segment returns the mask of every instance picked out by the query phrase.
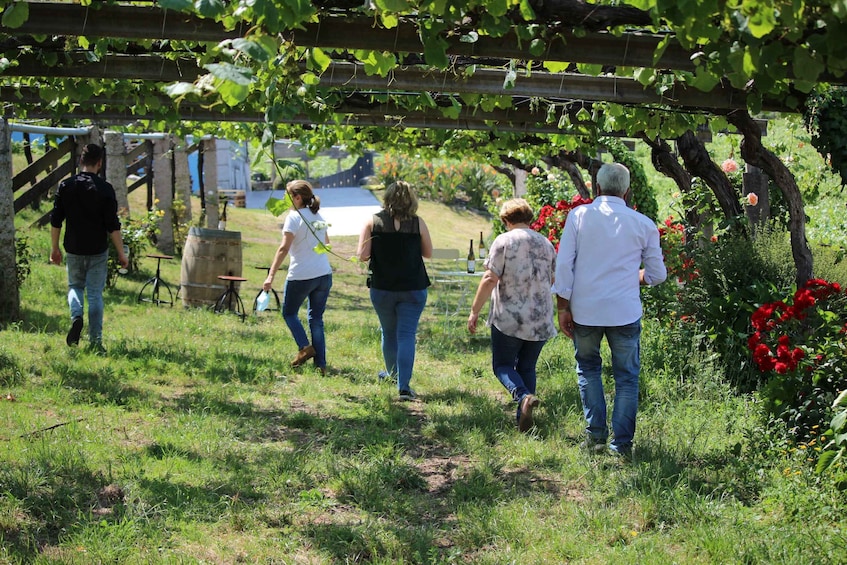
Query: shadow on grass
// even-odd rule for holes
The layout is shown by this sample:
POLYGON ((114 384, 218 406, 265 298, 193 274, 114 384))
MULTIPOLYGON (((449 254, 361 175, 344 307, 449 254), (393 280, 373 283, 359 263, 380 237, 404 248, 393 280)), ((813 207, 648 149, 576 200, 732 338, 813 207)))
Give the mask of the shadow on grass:
POLYGON ((392 563, 400 554, 406 563, 431 563, 436 556, 441 557, 452 544, 439 535, 444 533, 431 528, 409 527, 395 527, 369 528, 369 524, 355 523, 350 524, 316 523, 306 526, 304 533, 315 545, 332 557, 333 562, 342 563, 365 563, 376 562, 380 559, 389 559, 392 563), (394 547, 389 547, 389 542, 384 540, 387 536, 394 547))
POLYGON ((201 484, 190 484, 184 481, 170 480, 166 478, 146 478, 137 482, 145 503, 155 508, 167 508, 167 516, 162 518, 169 522, 173 520, 199 521, 209 523, 216 523, 233 508, 234 503, 250 505, 261 503, 266 497, 262 494, 250 489, 246 482, 241 480, 205 482, 201 484))
POLYGON ((248 353, 226 349, 222 340, 220 350, 211 352, 205 351, 185 351, 177 344, 170 343, 132 342, 123 341, 109 347, 109 356, 123 356, 130 364, 162 373, 161 368, 156 369, 156 364, 169 364, 177 367, 176 374, 182 373, 189 367, 192 374, 196 373, 210 383, 225 383, 229 382, 252 383, 264 381, 273 376, 277 364, 276 360, 248 353))
MULTIPOLYGON (((20 326, 21 330, 28 333, 54 333, 61 337, 64 346, 64 338, 70 326, 70 313, 67 309, 66 286, 65 291, 61 296, 51 294, 48 299, 55 302, 45 306, 35 303, 21 303, 20 314, 23 322, 20 326), (55 314, 56 305, 64 305, 63 316, 59 316, 55 314)), ((129 282, 121 280, 117 289, 114 287, 105 289, 103 297, 105 309, 108 315, 109 308, 119 304, 136 304, 138 293, 145 279, 129 282)), ((87 301, 86 308, 85 321, 87 326, 87 301)))
POLYGON ((133 402, 138 401, 145 403, 151 401, 151 396, 138 388, 129 386, 118 377, 106 371, 87 370, 80 370, 69 368, 62 373, 62 383, 71 389, 75 402, 82 404, 93 404, 97 405, 104 404, 120 406, 125 406, 133 402))
POLYGON ((0 522, 0 538, 8 554, 24 562, 30 562, 38 556, 43 546, 57 544, 63 535, 83 517, 89 515, 82 520, 101 520, 100 516, 91 518, 90 510, 97 504, 97 494, 106 483, 103 476, 89 468, 80 456, 68 452, 74 448, 68 445, 44 448, 45 452, 35 443, 33 458, 23 464, 7 462, 0 471, 0 482, 3 486, 4 496, 16 504, 21 518, 14 524, 0 522))

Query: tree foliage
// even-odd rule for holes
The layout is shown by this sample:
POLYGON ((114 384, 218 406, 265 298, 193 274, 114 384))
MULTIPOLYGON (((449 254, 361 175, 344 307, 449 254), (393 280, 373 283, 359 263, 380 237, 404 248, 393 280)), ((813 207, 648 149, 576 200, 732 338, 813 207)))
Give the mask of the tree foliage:
MULTIPOLYGON (((672 137, 704 119, 702 114, 676 113, 660 105, 634 107, 608 102, 592 104, 563 97, 513 97, 509 91, 535 73, 562 72, 636 80, 646 88, 671 98, 686 88, 708 92, 726 83, 736 88, 745 105, 755 113, 767 99, 798 108, 817 81, 843 76, 847 60, 843 38, 847 13, 842 2, 811 0, 746 0, 737 4, 713 1, 633 0, 628 4, 571 0, 475 0, 460 2, 440 0, 376 0, 366 3, 337 0, 306 1, 246 0, 225 3, 217 0, 162 0, 159 8, 215 22, 239 35, 212 42, 168 39, 95 37, 69 30, 67 35, 7 43, 0 68, 5 70, 4 86, 33 87, 58 117, 89 101, 92 117, 118 100, 136 114, 153 117, 145 129, 179 125, 195 134, 213 132, 241 138, 261 136, 265 141, 281 136, 301 139, 305 146, 317 148, 330 144, 421 147, 439 147, 446 152, 469 147, 495 155, 523 148, 520 133, 498 131, 498 122, 489 122, 490 130, 461 135, 453 131, 424 133, 418 128, 347 125, 350 116, 339 109, 346 103, 391 105, 400 116, 423 112, 454 120, 463 110, 471 114, 529 106, 538 113, 540 123, 557 125, 566 135, 548 135, 548 143, 560 148, 591 147, 602 132, 617 131, 632 135, 672 137), (355 62, 364 75, 388 77, 401 68, 418 67, 467 78, 485 67, 503 72, 500 92, 469 94, 449 91, 357 91, 321 86, 335 61, 355 62), (50 67, 61 67, 76 54, 93 62, 114 54, 145 54, 184 66, 191 61, 202 74, 175 82, 130 79, 100 80, 69 76, 17 77, 12 70, 30 56, 50 67), (618 36, 636 31, 660 34, 652 68, 623 66, 610 54, 606 65, 544 59, 555 45, 600 29, 618 36), (417 53, 394 50, 305 47, 298 45, 298 31, 319 22, 358 17, 371 21, 374 30, 399 30, 412 25, 421 43, 417 53), (526 59, 466 57, 451 54, 456 43, 472 46, 490 38, 513 41, 526 50, 526 59), (224 126, 184 123, 187 104, 264 116, 259 126, 235 121, 224 126), (665 68, 659 63, 664 52, 675 44, 691 52, 689 69, 665 68)), ((21 27, 29 18, 28 3, 2 0, 4 32, 21 27)))
POLYGON ((805 116, 807 127, 812 135, 811 140, 816 149, 830 162, 832 166, 841 176, 842 184, 847 184, 847 91, 843 88, 827 88, 823 87, 812 94, 806 106, 805 116))
MULTIPOLYGON (((737 116, 748 116, 765 107, 800 108, 817 82, 842 82, 847 65, 844 38, 847 11, 842 0, 745 0, 741 2, 647 0, 586 2, 582 0, 375 0, 365 3, 343 0, 235 0, 164 0, 154 8, 166 23, 187 16, 197 28, 211 22, 221 36, 216 42, 187 35, 133 34, 130 20, 115 38, 86 25, 91 14, 115 6, 97 3, 86 8, 83 24, 53 36, 21 34, 41 5, 0 0, 5 44, 0 64, 6 93, 22 116, 48 108, 55 119, 82 108, 95 119, 118 105, 130 116, 145 116, 125 127, 261 139, 265 146, 282 137, 299 140, 310 152, 339 143, 354 151, 364 147, 412 148, 418 152, 457 158, 470 151, 495 163, 506 157, 529 163, 565 151, 596 152, 602 136, 614 134, 658 140, 684 136, 708 119, 715 130, 725 126, 721 112, 737 126, 737 116), (355 21, 361 37, 395 32, 395 43, 354 43, 352 37, 320 38, 321 29, 341 22, 355 21), (567 61, 568 44, 590 36, 597 46, 614 37, 624 38, 620 53, 597 54, 584 49, 567 61), (628 50, 646 36, 652 42, 652 61, 631 66, 628 50), (195 110, 234 116, 226 125, 185 121, 195 110), (652 96, 637 104, 617 94, 617 87, 637 85, 652 96), (528 95, 521 85, 541 77, 549 90, 552 78, 562 77, 559 88, 528 95), (87 66, 95 76, 115 76, 95 81, 79 69, 87 66), (679 104, 681 98, 700 101, 703 107, 679 104), (568 94, 569 86, 582 85, 579 97, 568 94), (405 76, 404 88, 392 87, 399 75, 405 76), (546 132, 528 139, 527 134, 543 126, 546 132), (515 128, 512 115, 521 112, 523 116, 515 128), (485 56, 495 43, 500 54, 485 56)), ((786 176, 779 184, 792 198, 797 260, 804 275, 812 266, 803 244, 802 212, 794 185, 786 176)), ((785 177, 769 154, 751 150, 750 156, 785 177)), ((735 212, 734 199, 726 199, 725 213, 735 212)))

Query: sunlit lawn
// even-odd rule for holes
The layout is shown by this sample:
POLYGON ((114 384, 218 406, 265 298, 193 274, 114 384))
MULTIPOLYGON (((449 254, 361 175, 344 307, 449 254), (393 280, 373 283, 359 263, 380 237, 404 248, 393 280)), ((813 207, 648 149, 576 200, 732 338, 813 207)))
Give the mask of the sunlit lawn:
MULTIPOLYGON (((323 378, 310 367, 289 368, 296 347, 278 314, 252 315, 245 320, 208 311, 136 303, 137 290, 155 268, 155 260, 142 259, 142 271, 123 278, 106 294, 105 357, 66 347, 65 269, 46 264, 49 239, 45 230, 28 232, 39 258, 22 290, 23 322, 0 333, 0 439, 0 561, 35 563, 261 562, 269 563, 847 563, 843 494, 820 484, 797 453, 785 452, 758 427, 754 399, 731 394, 712 358, 672 341, 657 324, 645 325, 643 390, 635 462, 627 465, 610 456, 589 456, 578 448, 583 426, 569 340, 558 336, 545 347, 540 363, 538 426, 525 436, 515 430, 513 407, 491 371, 487 333, 471 338, 464 327, 469 290, 433 287, 420 330, 414 381, 420 402, 398 403, 394 386, 376 380, 380 365, 378 326, 367 296, 362 267, 347 260, 355 251, 355 235, 333 241, 334 285, 327 314, 329 374, 323 378), (697 366, 697 379, 681 379, 680 365, 697 366)), ((250 266, 268 264, 278 242, 278 220, 262 210, 230 210, 229 226, 243 233, 245 297, 254 297, 263 277, 250 266)), ((488 226, 487 219, 426 202, 420 210, 432 228, 436 246, 459 246, 488 226)), ((163 279, 178 282, 181 267, 178 260, 162 263, 163 279)))

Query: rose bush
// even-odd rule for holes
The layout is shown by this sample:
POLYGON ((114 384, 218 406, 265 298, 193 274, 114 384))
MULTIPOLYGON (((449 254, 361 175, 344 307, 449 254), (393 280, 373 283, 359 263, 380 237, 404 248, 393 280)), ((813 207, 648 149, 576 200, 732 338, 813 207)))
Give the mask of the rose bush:
POLYGON ((838 284, 820 279, 811 279, 785 300, 778 300, 762 304, 751 316, 752 333, 747 344, 756 367, 767 377, 761 393, 767 409, 787 422, 795 438, 801 445, 820 448, 820 431, 828 429, 833 415, 833 403, 839 392, 847 388, 847 296, 838 284))
POLYGON ((554 246, 558 252, 560 238, 568 214, 571 210, 578 206, 591 203, 592 199, 585 199, 578 195, 574 195, 570 201, 564 200, 560 200, 553 205, 547 204, 540 208, 537 219, 531 224, 531 228, 545 236, 554 246))
POLYGON ((686 251, 686 230, 684 224, 675 220, 673 216, 669 216, 658 227, 664 262, 668 272, 668 277, 682 283, 693 280, 697 275, 693 260, 686 251))

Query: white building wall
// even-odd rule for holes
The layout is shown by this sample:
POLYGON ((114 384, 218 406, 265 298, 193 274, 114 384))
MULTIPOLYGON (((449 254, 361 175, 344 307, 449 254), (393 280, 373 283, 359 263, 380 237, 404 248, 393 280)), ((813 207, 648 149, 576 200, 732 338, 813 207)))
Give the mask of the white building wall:
POLYGON ((251 187, 250 178, 250 162, 246 143, 239 143, 222 139, 217 139, 216 148, 218 184, 217 188, 224 190, 239 190, 250 191, 251 187))

